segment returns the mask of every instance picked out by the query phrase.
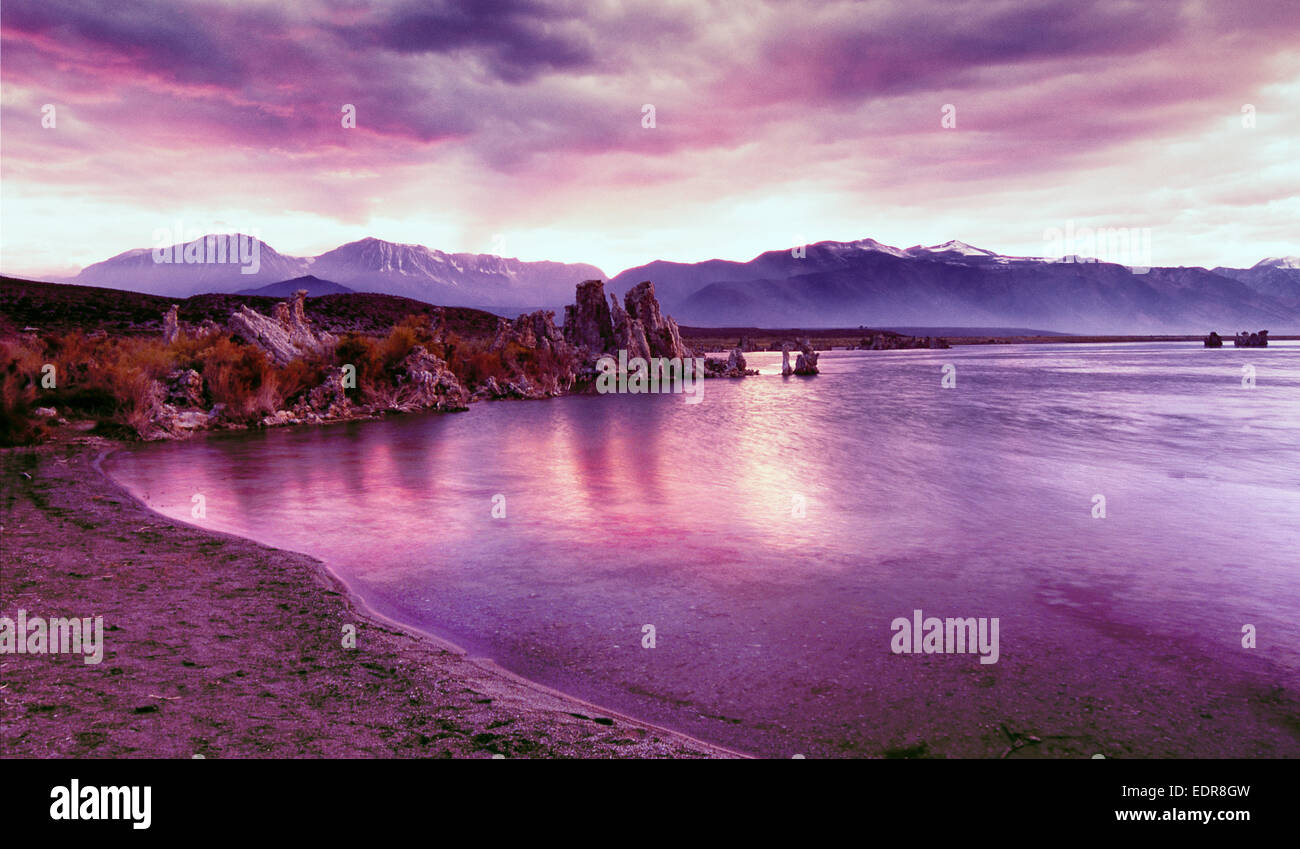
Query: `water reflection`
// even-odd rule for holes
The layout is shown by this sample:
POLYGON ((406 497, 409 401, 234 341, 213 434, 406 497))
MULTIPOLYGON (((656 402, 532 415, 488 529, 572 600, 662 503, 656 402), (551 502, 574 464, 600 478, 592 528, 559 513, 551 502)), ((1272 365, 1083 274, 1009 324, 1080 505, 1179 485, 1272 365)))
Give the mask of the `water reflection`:
MULTIPOLYGON (((587 397, 480 405, 467 413, 252 433, 145 447, 116 454, 108 469, 161 512, 189 520, 191 494, 206 495, 209 526, 322 557, 381 612, 445 635, 529 675, 604 703, 752 750, 836 753, 930 722, 959 740, 978 726, 956 728, 919 688, 937 688, 990 715, 1015 709, 1017 693, 1055 692, 1065 671, 1089 670, 1093 640, 1118 639, 1137 678, 1169 661, 1171 643, 1207 663, 1231 656, 1234 674, 1295 676, 1300 639, 1295 554, 1300 551, 1300 350, 1286 345, 1249 353, 1261 376, 1255 391, 1240 390, 1238 357, 1180 346, 1003 346, 931 351, 827 353, 817 378, 710 381, 698 406, 674 396, 587 397), (898 664, 888 652, 888 621, 916 606, 952 615, 1001 615, 1008 644, 995 670, 898 664), (1243 663, 1233 643, 1243 621, 1271 634, 1270 649, 1243 663), (656 623, 661 646, 650 653, 638 647, 641 624, 656 623), (957 365, 957 388, 940 388, 940 367, 957 365), (1108 502, 1105 521, 1091 518, 1092 498, 1101 492, 1108 502), (491 518, 495 494, 506 496, 507 518, 491 518)), ((757 355, 756 365, 779 365, 779 355, 757 355)))

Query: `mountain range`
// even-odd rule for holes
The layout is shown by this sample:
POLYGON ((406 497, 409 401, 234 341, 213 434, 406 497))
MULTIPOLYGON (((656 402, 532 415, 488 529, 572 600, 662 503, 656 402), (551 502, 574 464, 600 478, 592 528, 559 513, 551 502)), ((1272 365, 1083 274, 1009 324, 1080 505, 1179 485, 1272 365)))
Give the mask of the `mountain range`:
MULTIPOLYGON (((560 305, 572 300, 576 282, 605 276, 595 265, 521 261, 492 255, 463 253, 450 254, 422 246, 365 238, 313 257, 294 257, 279 253, 266 243, 255 239, 256 263, 224 262, 155 262, 153 248, 134 249, 89 266, 67 282, 109 287, 180 298, 197 294, 243 292, 305 275, 340 285, 352 291, 391 294, 442 305, 510 308, 535 303, 560 305)), ((192 253, 206 259, 207 235, 175 247, 177 257, 192 253)))
POLYGON ((1300 258, 1266 259, 1248 269, 1183 267, 1136 269, 1113 263, 1004 256, 960 242, 902 250, 867 239, 853 242, 822 242, 797 250, 772 250, 744 263, 715 260, 691 264, 658 261, 623 272, 610 281, 615 292, 647 278, 654 281, 663 306, 683 323, 701 325, 790 326, 1015 325, 1083 333, 1203 333, 1215 328, 1276 328, 1276 332, 1300 331, 1300 258))
MULTIPOLYGON (((900 249, 869 239, 848 242, 823 241, 800 248, 768 251, 746 262, 716 260, 694 263, 657 261, 624 271, 611 279, 606 290, 619 295, 643 280, 653 281, 662 306, 682 323, 705 326, 885 327, 895 325, 1024 326, 1079 333, 1197 333, 1268 328, 1277 333, 1300 333, 1300 257, 1268 258, 1248 268, 1157 267, 1137 270, 1116 263, 1005 256, 958 241, 900 249)), ((317 288, 393 294, 436 304, 485 307, 507 314, 537 305, 554 309, 571 301, 578 281, 605 278, 593 265, 523 261, 482 254, 449 254, 425 247, 366 238, 313 257, 290 257, 258 241, 259 261, 256 274, 242 274, 235 263, 155 263, 150 249, 133 250, 85 268, 71 282, 181 297, 206 292, 244 292, 310 275, 317 288)), ((273 285, 266 295, 285 287, 273 285)))

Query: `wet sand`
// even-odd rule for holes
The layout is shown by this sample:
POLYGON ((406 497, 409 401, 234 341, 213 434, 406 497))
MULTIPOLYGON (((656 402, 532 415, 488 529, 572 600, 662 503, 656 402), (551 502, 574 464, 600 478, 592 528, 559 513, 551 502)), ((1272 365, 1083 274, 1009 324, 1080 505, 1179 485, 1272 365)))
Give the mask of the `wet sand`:
POLYGON ((627 718, 538 686, 423 634, 409 633, 363 609, 316 559, 174 522, 148 510, 98 471, 96 459, 114 443, 88 437, 79 443, 0 451, 0 612, 12 618, 21 607, 29 617, 103 617, 104 659, 95 666, 72 654, 0 655, 0 756, 84 758, 393 757, 726 757, 735 753, 627 718), (344 625, 356 625, 355 648, 344 648, 344 625))

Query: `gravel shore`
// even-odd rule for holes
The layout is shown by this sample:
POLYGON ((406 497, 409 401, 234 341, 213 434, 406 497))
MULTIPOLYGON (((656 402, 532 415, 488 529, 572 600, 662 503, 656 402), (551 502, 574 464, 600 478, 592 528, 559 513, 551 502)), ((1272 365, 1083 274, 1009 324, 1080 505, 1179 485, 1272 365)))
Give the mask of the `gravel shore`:
POLYGON ((177 523, 151 512, 100 473, 95 460, 114 443, 87 437, 78 443, 0 451, 0 613, 13 619, 21 608, 28 617, 103 617, 103 662, 88 665, 81 656, 0 654, 0 755, 7 757, 207 757, 724 757, 734 754, 684 736, 643 724, 535 685, 423 635, 411 634, 362 610, 317 559, 177 523), (344 647, 346 625, 355 625, 355 648, 344 647))

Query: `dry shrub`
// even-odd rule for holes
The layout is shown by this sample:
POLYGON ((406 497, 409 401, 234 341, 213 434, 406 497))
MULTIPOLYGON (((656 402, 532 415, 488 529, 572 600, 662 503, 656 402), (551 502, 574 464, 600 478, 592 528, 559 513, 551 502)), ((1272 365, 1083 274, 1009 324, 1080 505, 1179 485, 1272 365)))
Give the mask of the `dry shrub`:
POLYGON ((278 398, 278 403, 282 405, 303 395, 321 384, 324 380, 328 363, 318 357, 311 357, 292 361, 275 372, 275 385, 278 398))
POLYGON ((36 357, 55 366, 55 386, 51 389, 36 384, 36 405, 60 408, 70 415, 95 419, 100 426, 118 426, 146 420, 155 402, 152 393, 146 391, 154 375, 166 365, 158 345, 140 339, 120 340, 88 337, 77 331, 61 335, 44 337, 36 357))
POLYGON ((567 367, 552 355, 511 343, 503 350, 491 351, 491 337, 449 335, 445 342, 435 342, 431 316, 411 314, 380 338, 351 333, 343 336, 333 351, 276 367, 260 349, 225 334, 198 336, 184 335, 168 345, 158 338, 92 338, 79 331, 29 341, 0 339, 0 444, 39 440, 44 432, 43 423, 32 415, 35 406, 57 407, 71 416, 96 419, 102 432, 143 434, 163 401, 159 381, 175 369, 195 369, 204 379, 205 404, 224 404, 228 419, 250 423, 276 411, 322 383, 329 366, 351 363, 357 370, 357 388, 347 390, 354 401, 367 403, 392 401, 401 363, 418 344, 444 360, 464 385, 474 390, 491 377, 503 382, 524 375, 538 379, 567 367), (54 390, 39 387, 41 366, 53 362, 57 381, 54 390))
POLYGON ((466 387, 472 390, 479 388, 491 377, 498 382, 513 381, 526 376, 530 381, 541 382, 572 369, 574 364, 562 362, 552 352, 526 347, 516 342, 508 342, 502 350, 491 351, 491 340, 484 338, 465 339, 449 335, 445 357, 451 370, 466 387))
POLYGON ((353 333, 343 336, 335 347, 333 359, 336 364, 353 364, 357 373, 357 387, 347 392, 357 402, 388 402, 392 400, 402 362, 416 346, 422 346, 436 355, 441 347, 434 342, 430 317, 426 315, 410 315, 393 327, 383 339, 353 333))
POLYGON ((444 356, 450 369, 467 388, 474 389, 486 382, 488 378, 494 378, 500 381, 509 377, 509 371, 502 357, 502 353, 489 351, 490 340, 476 338, 466 339, 456 334, 449 334, 444 350, 444 356))
POLYGON ((35 347, 16 340, 0 340, 0 445, 16 445, 29 444, 40 440, 45 434, 44 423, 32 414, 36 406, 37 390, 43 359, 35 347))
POLYGON ((115 414, 109 421, 115 424, 124 424, 139 436, 144 434, 162 400, 158 384, 145 369, 122 368, 116 387, 118 406, 115 414))
POLYGON ((281 399, 273 366, 261 350, 249 345, 237 343, 227 337, 210 337, 208 346, 198 352, 197 358, 209 398, 213 404, 224 404, 227 415, 236 420, 250 420, 277 411, 281 399))
POLYGON ((356 370, 356 388, 345 390, 354 402, 366 402, 379 400, 385 396, 392 383, 386 367, 383 345, 380 341, 360 334, 353 333, 343 336, 335 346, 334 356, 336 363, 353 365, 356 370))

